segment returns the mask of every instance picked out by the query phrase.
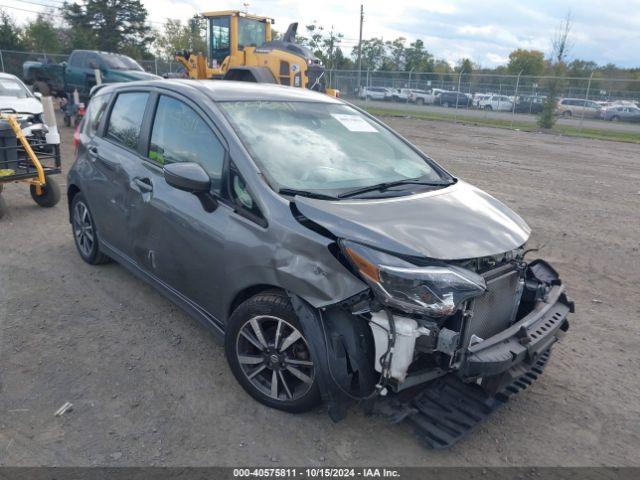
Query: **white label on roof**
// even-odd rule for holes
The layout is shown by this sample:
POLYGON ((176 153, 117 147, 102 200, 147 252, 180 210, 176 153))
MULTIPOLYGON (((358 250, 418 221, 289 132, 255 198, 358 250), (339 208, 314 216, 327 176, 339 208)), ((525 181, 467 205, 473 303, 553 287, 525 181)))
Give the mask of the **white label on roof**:
POLYGON ((344 114, 331 114, 334 118, 350 131, 355 132, 370 132, 377 133, 377 129, 362 117, 356 115, 344 114))

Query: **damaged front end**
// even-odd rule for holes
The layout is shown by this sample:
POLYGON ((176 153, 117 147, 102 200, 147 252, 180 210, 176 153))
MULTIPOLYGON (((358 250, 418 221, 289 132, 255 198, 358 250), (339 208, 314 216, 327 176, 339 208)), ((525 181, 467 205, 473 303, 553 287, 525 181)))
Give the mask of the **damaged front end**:
POLYGON ((499 255, 449 262, 401 257, 346 240, 339 240, 335 254, 344 265, 368 284, 369 290, 346 301, 318 310, 293 294, 293 305, 311 343, 312 354, 318 361, 320 386, 331 416, 336 421, 344 417, 349 404, 358 401, 369 411, 375 410, 388 414, 397 421, 406 419, 411 422, 427 445, 436 449, 449 446, 462 438, 512 394, 524 389, 542 372, 552 346, 568 329, 567 315, 575 310, 556 271, 542 259, 526 263, 522 247, 499 255))

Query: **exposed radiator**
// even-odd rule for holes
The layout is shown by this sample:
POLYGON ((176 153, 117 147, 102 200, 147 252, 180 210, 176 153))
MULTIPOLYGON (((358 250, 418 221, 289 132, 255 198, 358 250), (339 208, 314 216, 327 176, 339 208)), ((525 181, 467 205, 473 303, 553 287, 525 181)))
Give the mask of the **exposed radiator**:
POLYGON ((487 292, 474 300, 473 315, 470 321, 470 326, 467 339, 474 335, 483 339, 487 339, 505 329, 513 323, 519 304, 522 291, 519 274, 515 267, 507 268, 503 267, 489 272, 484 275, 487 286, 487 292))

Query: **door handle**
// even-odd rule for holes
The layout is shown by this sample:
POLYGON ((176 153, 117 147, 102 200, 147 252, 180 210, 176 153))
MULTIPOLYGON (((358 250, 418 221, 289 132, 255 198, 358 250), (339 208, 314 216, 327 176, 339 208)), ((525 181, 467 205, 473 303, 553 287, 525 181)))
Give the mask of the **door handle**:
POLYGON ((96 146, 90 146, 87 151, 89 158, 94 161, 99 158, 98 149, 96 146))
POLYGON ((133 179, 134 183, 141 192, 146 193, 153 191, 153 186, 151 181, 149 178, 137 177, 133 179))

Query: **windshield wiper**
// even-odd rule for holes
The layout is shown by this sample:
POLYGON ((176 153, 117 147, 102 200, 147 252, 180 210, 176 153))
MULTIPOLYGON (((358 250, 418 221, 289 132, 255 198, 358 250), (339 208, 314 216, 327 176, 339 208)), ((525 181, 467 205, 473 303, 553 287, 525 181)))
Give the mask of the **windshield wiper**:
POLYGON ((277 192, 284 195, 293 196, 297 196, 295 195, 304 196, 310 198, 328 200, 336 200, 337 197, 325 194, 320 193, 294 189, 288 188, 280 188, 277 192))
POLYGON ((410 178, 389 182, 385 182, 347 191, 338 195, 338 198, 345 198, 372 191, 384 191, 394 186, 407 185, 443 186, 451 185, 454 181, 432 181, 422 180, 419 178, 410 178))

